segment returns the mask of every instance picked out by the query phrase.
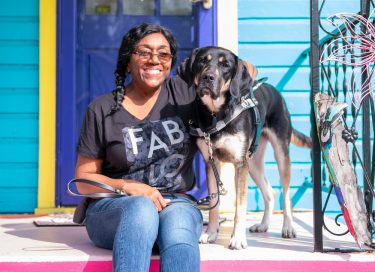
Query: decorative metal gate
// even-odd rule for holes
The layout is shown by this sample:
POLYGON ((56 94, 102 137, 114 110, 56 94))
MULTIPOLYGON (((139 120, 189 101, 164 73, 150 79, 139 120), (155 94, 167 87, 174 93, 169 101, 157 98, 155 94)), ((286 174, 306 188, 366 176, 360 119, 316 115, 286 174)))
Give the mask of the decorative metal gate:
MULTIPOLYGON (((324 214, 327 203, 332 192, 332 184, 324 205, 322 205, 322 180, 326 175, 327 169, 322 163, 322 157, 321 146, 322 138, 319 139, 314 102, 315 95, 325 93, 336 101, 346 103, 350 106, 343 111, 342 122, 349 137, 345 140, 349 145, 350 162, 354 170, 357 182, 362 188, 367 214, 367 227, 371 236, 371 242, 366 245, 374 248, 374 243, 372 237, 374 233, 374 219, 375 213, 373 209, 375 161, 375 146, 373 142, 375 123, 375 110, 373 92, 375 87, 370 83, 374 73, 375 49, 375 34, 372 30, 374 22, 370 12, 374 7, 373 0, 360 0, 360 11, 353 11, 353 15, 343 14, 332 17, 331 22, 335 27, 329 31, 322 22, 321 13, 327 1, 310 0, 310 28, 311 42, 310 57, 311 79, 311 118, 313 143, 312 156, 312 175, 314 195, 314 252, 332 251, 323 248, 323 228, 336 235, 342 235, 348 232, 339 233, 326 227, 324 221, 324 214), (320 39, 318 32, 324 32, 326 36, 320 39)), ((331 182, 333 177, 330 175, 331 182)))

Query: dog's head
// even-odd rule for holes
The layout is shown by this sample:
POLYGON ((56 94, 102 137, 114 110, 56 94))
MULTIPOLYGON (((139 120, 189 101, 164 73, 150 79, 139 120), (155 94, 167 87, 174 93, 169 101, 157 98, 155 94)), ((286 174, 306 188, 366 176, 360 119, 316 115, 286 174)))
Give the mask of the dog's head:
POLYGON ((210 46, 201 48, 195 49, 191 55, 178 67, 177 72, 189 85, 194 85, 198 96, 206 107, 213 113, 219 112, 222 107, 228 100, 230 96, 237 100, 249 91, 252 81, 246 66, 235 54, 228 50, 220 47, 210 46))

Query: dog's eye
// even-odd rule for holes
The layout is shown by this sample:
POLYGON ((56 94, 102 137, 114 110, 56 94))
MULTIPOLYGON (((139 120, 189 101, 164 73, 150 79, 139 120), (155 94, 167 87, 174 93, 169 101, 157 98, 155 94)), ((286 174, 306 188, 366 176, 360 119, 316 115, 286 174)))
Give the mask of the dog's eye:
POLYGON ((198 60, 199 63, 201 64, 205 64, 207 62, 205 57, 200 57, 198 60))
POLYGON ((229 68, 230 67, 230 63, 227 61, 222 61, 224 62, 220 62, 221 66, 226 67, 224 68, 229 68))

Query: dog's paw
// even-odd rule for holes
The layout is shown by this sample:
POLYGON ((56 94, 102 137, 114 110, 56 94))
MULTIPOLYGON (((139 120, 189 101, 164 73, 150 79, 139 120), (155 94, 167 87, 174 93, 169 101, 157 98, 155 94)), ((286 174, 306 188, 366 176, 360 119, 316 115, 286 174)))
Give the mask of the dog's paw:
POLYGON ((268 228, 268 224, 264 224, 260 223, 258 224, 256 224, 250 227, 249 230, 251 232, 267 232, 268 228))
POLYGON ((238 250, 247 248, 247 245, 246 234, 244 235, 234 235, 231 239, 229 245, 229 249, 231 249, 238 250))
POLYGON ((282 231, 282 237, 285 238, 296 238, 296 233, 295 229, 291 226, 283 226, 282 231))
POLYGON ((218 236, 218 231, 207 231, 203 233, 202 233, 199 240, 199 243, 205 244, 210 243, 214 243, 216 240, 218 236))

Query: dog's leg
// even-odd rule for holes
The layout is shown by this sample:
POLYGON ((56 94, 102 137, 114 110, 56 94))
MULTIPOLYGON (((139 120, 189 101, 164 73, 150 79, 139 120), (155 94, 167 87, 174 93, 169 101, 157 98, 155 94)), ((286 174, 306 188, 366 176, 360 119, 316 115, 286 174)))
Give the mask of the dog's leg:
POLYGON ((274 152, 275 159, 277 163, 279 173, 283 191, 283 212, 284 220, 283 218, 282 237, 285 238, 296 238, 296 232, 293 226, 292 207, 291 205, 290 194, 291 164, 290 165, 289 146, 289 142, 286 140, 288 136, 277 136, 273 130, 268 130, 267 133, 268 138, 273 148, 274 152))
MULTIPOLYGON (((201 234, 200 239, 200 243, 213 243, 217 240, 219 229, 219 205, 209 211, 209 220, 207 228, 205 232, 201 234)), ((218 193, 217 183, 215 177, 213 170, 209 162, 206 162, 206 168, 209 196, 213 193, 218 193)), ((218 200, 218 196, 215 198, 210 200, 210 207, 212 207, 216 204, 218 200)), ((220 165, 215 159, 215 164, 218 172, 220 172, 220 165)))
POLYGON ((250 227, 250 232, 265 232, 268 230, 271 218, 273 212, 275 197, 275 193, 267 179, 264 172, 264 157, 267 145, 267 139, 263 134, 259 141, 259 145, 257 151, 249 161, 249 171, 250 175, 260 190, 262 194, 264 202, 264 212, 263 217, 261 223, 257 223, 250 227))
MULTIPOLYGON (((199 241, 201 243, 214 243, 218 237, 219 227, 219 205, 209 211, 209 220, 208 225, 206 231, 201 234, 199 241)), ((197 144, 204 158, 205 162, 207 179, 207 183, 208 191, 209 195, 218 191, 217 184, 213 170, 209 162, 209 158, 207 145, 203 139, 198 139, 197 144)), ((213 207, 217 202, 219 198, 215 198, 210 201, 210 207, 213 207)), ((215 163, 218 172, 220 173, 220 165, 218 160, 216 158, 215 163)))
POLYGON ((243 249, 247 247, 246 230, 246 216, 247 202, 248 180, 248 168, 246 164, 244 165, 235 165, 235 174, 236 196, 236 207, 234 221, 234 227, 231 238, 229 246, 230 249, 243 249))
POLYGON ((289 153, 289 147, 287 143, 279 143, 273 146, 275 153, 275 158, 277 162, 283 193, 283 212, 284 220, 283 218, 282 237, 285 238, 296 238, 296 232, 293 226, 292 205, 290 197, 290 187, 291 171, 291 167, 289 153))

